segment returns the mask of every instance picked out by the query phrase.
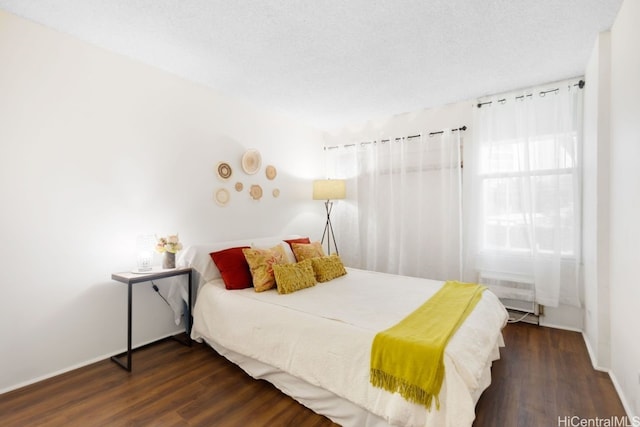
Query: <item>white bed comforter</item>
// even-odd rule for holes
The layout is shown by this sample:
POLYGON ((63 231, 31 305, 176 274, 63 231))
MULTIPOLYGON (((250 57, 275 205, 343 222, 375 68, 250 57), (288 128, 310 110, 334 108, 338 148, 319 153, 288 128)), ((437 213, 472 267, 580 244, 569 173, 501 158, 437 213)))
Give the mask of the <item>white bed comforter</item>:
POLYGON ((281 295, 274 291, 257 293, 252 289, 228 291, 220 279, 213 280, 201 288, 194 311, 192 339, 213 341, 229 349, 275 367, 344 398, 383 418, 393 426, 470 426, 475 418, 475 404, 480 393, 489 385, 485 373, 493 360, 499 358, 498 348, 503 345, 501 330, 507 319, 506 311, 495 295, 487 290, 476 307, 450 341, 445 352, 445 378, 440 396, 441 408, 428 411, 422 406, 410 403, 401 397, 369 385, 370 347, 375 334, 395 324, 422 304, 441 287, 442 282, 353 269, 348 269, 348 275, 291 294, 281 295))

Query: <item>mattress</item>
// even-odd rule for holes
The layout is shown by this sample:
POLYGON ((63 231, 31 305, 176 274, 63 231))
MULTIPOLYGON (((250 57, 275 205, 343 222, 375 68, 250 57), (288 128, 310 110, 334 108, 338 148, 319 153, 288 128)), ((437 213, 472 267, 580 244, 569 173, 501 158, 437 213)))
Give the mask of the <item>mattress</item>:
POLYGON ((375 334, 394 325, 422 304, 442 286, 442 282, 347 268, 348 275, 291 294, 281 295, 274 291, 258 293, 251 289, 227 291, 221 279, 210 280, 200 288, 194 311, 192 339, 206 342, 256 378, 265 378, 305 405, 342 425, 449 426, 470 426, 475 418, 475 405, 481 393, 490 384, 490 366, 499 356, 499 347, 504 345, 501 331, 507 320, 506 311, 495 295, 486 290, 474 310, 450 340, 445 351, 445 378, 440 394, 440 409, 423 407, 406 401, 399 395, 372 386, 369 382, 370 349, 375 334))

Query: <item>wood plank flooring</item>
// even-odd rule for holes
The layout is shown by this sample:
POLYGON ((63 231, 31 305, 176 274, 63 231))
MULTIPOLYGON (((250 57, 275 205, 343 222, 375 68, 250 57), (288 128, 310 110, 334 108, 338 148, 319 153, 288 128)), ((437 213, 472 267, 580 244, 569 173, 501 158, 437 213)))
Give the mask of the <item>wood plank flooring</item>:
POLYGON ((572 425, 568 422, 559 424, 558 418, 577 416, 583 419, 608 418, 613 416, 624 417, 625 412, 608 374, 593 370, 583 338, 580 333, 536 326, 524 323, 509 324, 504 331, 506 347, 501 350, 501 359, 492 365, 492 384, 482 395, 476 407, 476 420, 473 426, 509 426, 528 427, 572 425))
MULTIPOLYGON (((196 344, 189 348, 171 340, 166 340, 136 351, 133 357, 133 373, 127 373, 108 359, 0 396, 0 426, 194 426, 308 426, 313 427, 336 426, 332 422, 302 406, 264 381, 256 381, 205 345, 196 344)), ((582 336, 578 333, 521 324, 510 324, 504 330, 506 346, 501 352, 501 359, 494 363, 492 371, 493 382, 478 402, 474 427, 517 426, 558 426, 558 416, 578 416, 584 418, 624 416, 624 411, 608 375, 592 369, 582 336)))

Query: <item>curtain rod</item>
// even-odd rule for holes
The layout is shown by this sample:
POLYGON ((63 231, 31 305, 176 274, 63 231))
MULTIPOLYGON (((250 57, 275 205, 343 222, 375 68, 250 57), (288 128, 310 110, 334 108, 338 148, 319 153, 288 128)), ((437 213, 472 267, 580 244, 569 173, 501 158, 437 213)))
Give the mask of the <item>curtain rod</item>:
MULTIPOLYGON (((561 88, 556 88, 548 90, 539 92, 539 96, 542 97, 549 93, 557 93, 561 88)), ((581 90, 585 85, 585 80, 580 80, 572 86, 578 86, 581 90)), ((521 100, 527 97, 532 97, 534 94, 528 94, 524 95, 516 96, 513 98, 517 100, 521 100)), ((480 108, 484 105, 490 105, 494 101, 488 101, 486 102, 478 103, 476 107, 480 108)), ((503 104, 502 103, 506 102, 506 98, 496 100, 496 102, 503 104)))
MULTIPOLYGON (((384 143, 392 141, 399 141, 403 139, 408 139, 417 138, 422 136, 422 134, 418 134, 414 135, 411 135, 404 138, 400 137, 392 139, 385 139, 378 141, 367 141, 359 143, 359 145, 364 145, 380 143, 384 143)), ((442 134, 446 131, 442 130, 428 133, 429 137, 442 134)), ((463 125, 462 127, 451 129, 452 132, 459 131, 466 131, 467 129, 466 125, 463 125)), ((336 149, 341 147, 337 145, 335 146, 325 146, 324 149, 327 150, 336 149)), ((346 148, 347 147, 357 146, 356 142, 351 144, 344 144, 342 147, 346 148)))

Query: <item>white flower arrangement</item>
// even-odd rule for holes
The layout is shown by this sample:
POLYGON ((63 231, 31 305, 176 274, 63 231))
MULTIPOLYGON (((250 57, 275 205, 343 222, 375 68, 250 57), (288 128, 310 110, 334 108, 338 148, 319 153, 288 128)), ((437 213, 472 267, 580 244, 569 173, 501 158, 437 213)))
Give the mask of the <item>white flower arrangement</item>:
POLYGON ((163 253, 167 252, 172 253, 176 253, 183 248, 182 244, 179 241, 178 233, 174 235, 169 235, 165 237, 160 237, 154 249, 159 253, 163 253))

